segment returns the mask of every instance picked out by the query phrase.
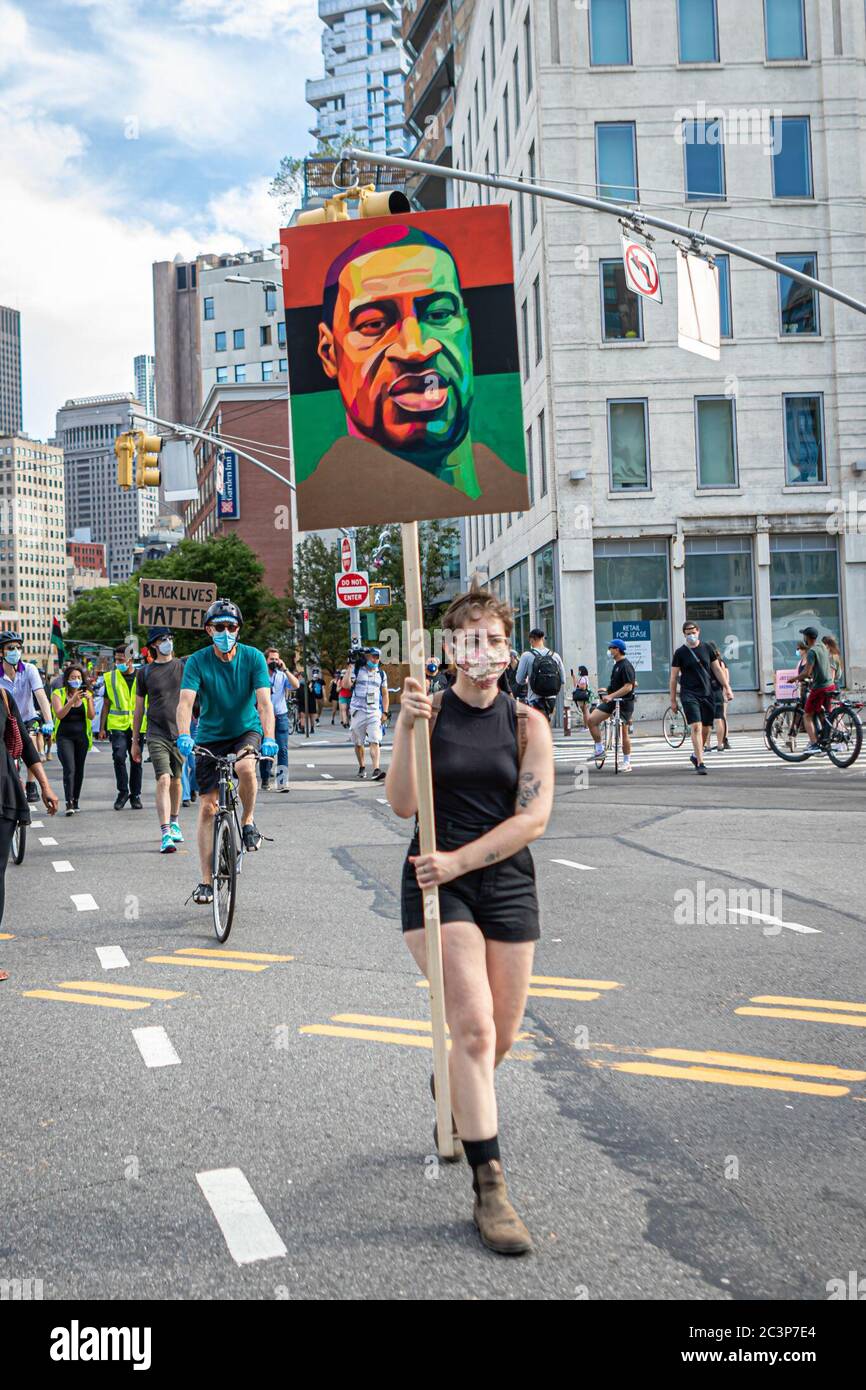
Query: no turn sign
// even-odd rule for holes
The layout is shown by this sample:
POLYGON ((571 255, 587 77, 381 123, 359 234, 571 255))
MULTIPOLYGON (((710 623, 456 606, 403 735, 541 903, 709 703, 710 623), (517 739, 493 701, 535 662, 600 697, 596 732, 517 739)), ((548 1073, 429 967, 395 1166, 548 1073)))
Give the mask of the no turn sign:
POLYGON ((351 609, 359 608, 367 605, 369 594, 369 582, 367 572, 351 572, 335 575, 336 600, 338 608, 351 609))
POLYGON ((635 293, 661 303, 662 295, 658 265, 655 255, 644 243, 622 236, 624 267, 627 287, 635 293))
POLYGON ((353 560, 351 540, 347 537, 343 537, 341 544, 341 566, 343 573, 351 572, 353 560))

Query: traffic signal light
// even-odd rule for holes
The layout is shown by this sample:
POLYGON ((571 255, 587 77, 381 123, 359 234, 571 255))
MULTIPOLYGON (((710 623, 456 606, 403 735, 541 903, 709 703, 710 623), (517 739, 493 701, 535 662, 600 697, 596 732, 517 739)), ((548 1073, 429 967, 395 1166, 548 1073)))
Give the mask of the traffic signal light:
POLYGON ((346 200, 346 195, 338 195, 326 201, 322 207, 300 213, 294 225, 298 226, 317 225, 345 220, 349 220, 349 213, 346 200))
POLYGON ((117 474, 118 486, 128 490, 133 486, 133 458, 135 450, 135 445, 132 435, 127 432, 116 437, 114 448, 118 463, 117 474))
POLYGON ((135 431, 134 435, 135 443, 135 484, 137 488, 160 486, 159 454, 163 443, 161 437, 148 435, 142 431, 135 431))
POLYGON ((403 191, 398 189, 376 192, 372 184, 359 189, 359 218, 364 219, 407 213, 411 212, 411 204, 403 191))

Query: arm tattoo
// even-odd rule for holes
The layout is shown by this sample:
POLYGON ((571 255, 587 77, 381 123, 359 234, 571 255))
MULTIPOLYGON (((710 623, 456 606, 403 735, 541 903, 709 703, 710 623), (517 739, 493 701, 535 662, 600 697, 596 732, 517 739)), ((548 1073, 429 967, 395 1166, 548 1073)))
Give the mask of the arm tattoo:
POLYGON ((517 797, 517 804, 520 809, 525 809, 531 801, 538 797, 541 784, 540 779, 534 779, 534 774, 530 772, 522 772, 520 776, 520 784, 517 797))
POLYGON ((485 864, 491 864, 499 860, 501 854, 497 851, 493 851, 488 853, 484 861, 485 864))

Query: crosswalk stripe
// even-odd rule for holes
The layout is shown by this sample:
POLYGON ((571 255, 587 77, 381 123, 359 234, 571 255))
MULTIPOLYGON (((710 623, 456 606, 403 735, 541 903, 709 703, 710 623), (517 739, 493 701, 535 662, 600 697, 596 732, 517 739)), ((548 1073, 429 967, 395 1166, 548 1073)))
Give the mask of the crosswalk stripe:
POLYGON ((845 1025, 866 1028, 866 1018, 862 1015, 853 1015, 824 1011, 755 1007, 739 1007, 734 1012, 740 1015, 763 1017, 845 1025))
POLYGON ((585 871, 595 871, 595 867, 574 861, 563 859, 552 859, 551 862, 557 864, 585 871))
POLYGON ((62 991, 50 990, 36 990, 24 992, 24 997, 28 997, 104 1007, 125 1010, 136 1010, 150 1007, 149 1002, 115 998, 108 998, 96 995, 88 995, 62 991))
POLYGON ((622 1073, 698 1081, 706 1083, 829 1096, 840 1096, 850 1093, 847 1086, 821 1084, 775 1075, 759 1075, 753 1072, 743 1072, 699 1066, 678 1067, 646 1062, 600 1063, 622 1073))
POLYGON ((855 1003, 844 1001, 796 997, 764 995, 751 997, 750 1002, 754 1004, 766 1004, 808 1007, 822 1009, 843 1010, 847 1012, 859 1012, 866 1013, 866 1003, 860 1002, 855 1003))
POLYGON ((105 947, 97 947, 96 950, 100 963, 104 969, 113 969, 129 967, 129 961, 122 948, 118 946, 109 946, 105 947))
POLYGON ((78 912, 87 911, 98 910, 98 905, 91 894, 71 894, 71 899, 78 912))
POLYGON ((146 958, 146 962, 168 964, 179 966, 212 968, 233 971, 260 972, 266 970, 268 965, 242 961, 217 960, 182 957, 175 955, 159 955, 146 958))
POLYGON ((152 1068, 180 1064, 180 1059, 164 1027, 153 1026, 132 1029, 132 1036, 147 1067, 152 1068))
POLYGON ((39 836, 39 842, 42 846, 49 847, 57 846, 58 842, 55 837, 47 836, 39 836))
POLYGON ((224 1238, 230 1254, 238 1265, 286 1256, 287 1249, 243 1172, 238 1167, 197 1173, 196 1179, 211 1209, 224 1238))
POLYGON ((74 872, 73 867, 70 861, 52 861, 52 866, 56 873, 74 872))
POLYGON ((289 962, 295 959, 294 955, 248 952, 210 948, 179 948, 176 954, 205 957, 228 958, 254 961, 275 962, 289 962))
POLYGON ((66 980, 58 983, 61 989, 78 989, 87 990, 98 993, 155 999, 173 999, 183 997, 185 992, 165 989, 136 986, 98 981, 86 981, 66 980))

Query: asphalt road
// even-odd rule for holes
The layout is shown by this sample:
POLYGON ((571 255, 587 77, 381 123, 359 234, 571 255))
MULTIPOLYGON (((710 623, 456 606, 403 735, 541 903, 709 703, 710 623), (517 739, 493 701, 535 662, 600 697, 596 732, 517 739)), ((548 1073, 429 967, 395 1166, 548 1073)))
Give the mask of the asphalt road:
MULTIPOLYGON (((547 835, 534 849, 544 920, 522 1038, 499 1074, 502 1146, 512 1196, 537 1241, 533 1257, 509 1262, 483 1250, 472 1227, 468 1168, 439 1166, 432 1151, 426 992, 400 939, 398 884, 409 828, 389 812, 381 785, 354 781, 352 752, 328 724, 312 740, 292 740, 293 791, 260 797, 259 827, 274 839, 246 861, 229 950, 281 960, 218 955, 208 911, 185 902, 198 877, 193 853, 159 856, 150 767, 145 768, 145 811, 115 813, 109 754, 91 754, 80 815, 32 828, 24 865, 9 868, 0 963, 11 975, 0 987, 3 1208, 0 1279, 41 1279, 45 1299, 335 1298, 560 1299, 827 1299, 827 1281, 866 1269, 863 1198, 866 995, 863 978, 864 771, 782 766, 748 735, 701 780, 680 753, 641 744, 631 777, 585 771, 585 742, 558 745, 556 806, 547 835), (96 907, 79 910, 72 896, 91 895, 96 907)), ((194 807, 182 819, 192 840, 194 807)))

